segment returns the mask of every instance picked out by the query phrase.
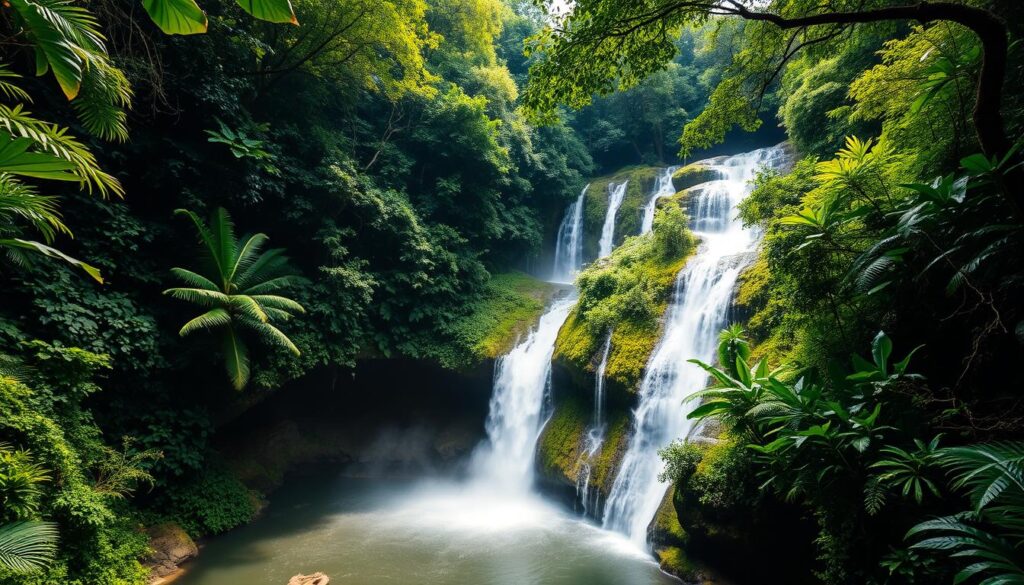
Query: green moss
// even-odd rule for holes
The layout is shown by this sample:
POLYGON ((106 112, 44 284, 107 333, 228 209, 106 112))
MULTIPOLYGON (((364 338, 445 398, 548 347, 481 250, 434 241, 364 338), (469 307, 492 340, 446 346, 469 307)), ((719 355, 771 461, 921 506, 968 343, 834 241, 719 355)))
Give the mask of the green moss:
POLYGON ((469 368, 485 359, 494 358, 510 350, 518 339, 530 329, 539 318, 552 295, 558 290, 556 286, 520 272, 493 275, 481 297, 470 305, 466 314, 445 328, 443 339, 424 344, 423 352, 438 361, 442 366, 453 369, 469 368))
POLYGON ((676 191, 680 192, 705 182, 718 179, 719 175, 716 171, 705 165, 700 163, 692 163, 681 168, 673 174, 673 185, 676 191))
POLYGON ((654 519, 652 541, 657 544, 664 544, 676 546, 685 546, 687 542, 687 535, 679 520, 676 509, 675 498, 676 490, 674 486, 666 493, 654 519))
POLYGON ((659 215, 659 221, 671 218, 674 223, 661 222, 663 229, 642 236, 630 238, 608 258, 586 269, 579 278, 580 301, 557 336, 554 358, 569 370, 577 372, 576 377, 594 371, 599 353, 608 331, 612 331, 612 345, 606 372, 610 390, 637 391, 647 361, 660 336, 660 319, 668 305, 676 278, 692 251, 693 243, 685 224, 686 218, 676 208, 673 213, 659 215))
POLYGON ((628 411, 621 410, 614 413, 610 413, 605 434, 605 439, 599 452, 591 463, 591 485, 596 486, 604 496, 608 495, 621 459, 625 452, 629 436, 630 418, 628 411))
POLYGON ((561 479, 573 484, 578 474, 586 432, 591 422, 593 410, 585 401, 577 397, 569 395, 559 400, 550 419, 547 423, 538 442, 537 459, 538 467, 542 474, 550 479, 561 479))
POLYGON ((659 561, 660 568, 667 573, 674 575, 686 582, 703 582, 700 567, 692 560, 689 557, 683 549, 675 546, 656 548, 655 553, 659 561))

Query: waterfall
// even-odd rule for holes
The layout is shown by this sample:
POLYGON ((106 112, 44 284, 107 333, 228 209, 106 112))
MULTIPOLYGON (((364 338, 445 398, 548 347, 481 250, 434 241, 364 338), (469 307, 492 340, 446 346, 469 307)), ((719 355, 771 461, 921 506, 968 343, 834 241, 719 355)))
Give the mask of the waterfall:
POLYGON ((541 318, 538 325, 526 338, 507 354, 499 358, 495 366, 494 388, 486 424, 487 442, 475 455, 473 471, 474 478, 504 492, 527 493, 533 483, 533 464, 535 447, 543 422, 542 418, 545 395, 550 384, 551 360, 557 334, 576 301, 575 296, 557 300, 541 318))
POLYGON ((595 374, 594 409, 591 426, 588 430, 576 483, 577 491, 577 499, 582 505, 584 515, 598 513, 600 492, 594 489, 593 500, 590 493, 591 460, 600 449, 604 441, 605 425, 603 408, 604 402, 605 374, 607 367, 607 363, 611 348, 612 335, 609 333, 603 348, 601 360, 595 374))
POLYGON ((653 229, 653 225, 657 201, 661 198, 671 196, 675 194, 675 190, 672 179, 673 174, 679 167, 672 166, 663 170, 662 174, 657 177, 650 200, 644 208, 640 233, 645 234, 649 232, 653 229))
POLYGON ((552 281, 564 283, 572 283, 575 273, 582 267, 582 250, 583 230, 582 226, 583 210, 585 203, 585 195, 591 184, 587 184, 578 197, 567 209, 557 232, 552 281))
POLYGON ((618 210, 622 203, 628 184, 628 180, 618 184, 612 183, 608 185, 609 196, 608 205, 599 243, 599 258, 603 258, 611 254, 613 247, 614 238, 615 220, 618 210))
POLYGON ((679 273, 666 319, 663 334, 646 367, 633 417, 633 430, 621 466, 612 486, 604 511, 603 527, 626 534, 635 544, 646 545, 648 527, 664 497, 668 484, 657 479, 664 465, 658 452, 674 440, 686 437, 692 425, 685 416, 694 405, 684 403, 685 398, 705 386, 706 374, 687 360, 694 358, 709 362, 714 358, 718 333, 725 326, 737 278, 752 259, 757 242, 757 234, 744 228, 735 216, 734 208, 749 191, 748 183, 759 166, 779 164, 784 151, 777 146, 713 161, 712 167, 724 178, 705 183, 690 190, 688 206, 692 228, 701 241, 698 251, 679 273))

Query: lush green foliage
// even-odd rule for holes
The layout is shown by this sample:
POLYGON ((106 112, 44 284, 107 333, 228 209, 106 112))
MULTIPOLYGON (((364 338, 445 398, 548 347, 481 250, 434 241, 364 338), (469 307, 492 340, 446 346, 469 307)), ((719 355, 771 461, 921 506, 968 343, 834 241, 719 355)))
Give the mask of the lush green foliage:
POLYGON ((178 333, 182 337, 198 331, 212 329, 223 330, 224 349, 226 369, 234 387, 239 391, 248 383, 250 372, 249 349, 242 337, 243 330, 260 335, 265 341, 282 347, 299 356, 300 352, 289 338, 271 323, 289 320, 305 310, 298 302, 274 293, 299 283, 300 279, 290 272, 283 248, 261 252, 268 237, 261 233, 239 239, 235 236, 233 223, 225 209, 219 208, 214 213, 208 226, 190 211, 178 210, 192 221, 204 246, 205 275, 181 268, 171 269, 175 276, 191 287, 167 289, 165 294, 191 302, 209 310, 187 322, 178 333))

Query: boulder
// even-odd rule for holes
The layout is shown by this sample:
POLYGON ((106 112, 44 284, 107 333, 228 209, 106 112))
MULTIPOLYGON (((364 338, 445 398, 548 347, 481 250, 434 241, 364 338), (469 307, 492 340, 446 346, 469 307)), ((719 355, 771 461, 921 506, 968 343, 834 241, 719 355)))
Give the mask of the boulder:
POLYGON ((303 575, 301 574, 293 576, 289 581, 287 585, 329 585, 329 577, 325 574, 321 572, 317 572, 309 575, 303 575))
POLYGON ((146 565, 150 567, 150 583, 162 583, 164 578, 178 571, 180 564, 198 555, 198 547, 184 530, 177 523, 169 522, 148 528, 146 532, 150 540, 151 553, 147 559, 146 565))

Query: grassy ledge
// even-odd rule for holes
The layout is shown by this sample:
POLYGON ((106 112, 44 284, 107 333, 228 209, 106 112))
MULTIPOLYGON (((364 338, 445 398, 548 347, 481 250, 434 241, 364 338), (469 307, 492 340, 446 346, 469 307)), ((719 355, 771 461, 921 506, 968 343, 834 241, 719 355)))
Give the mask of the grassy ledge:
POLYGON ((447 327, 442 340, 429 349, 430 355, 444 367, 457 370, 470 368, 484 360, 495 358, 507 352, 537 322, 551 298, 560 290, 559 286, 543 281, 521 272, 510 272, 495 275, 491 278, 483 295, 470 304, 468 312, 447 327))

